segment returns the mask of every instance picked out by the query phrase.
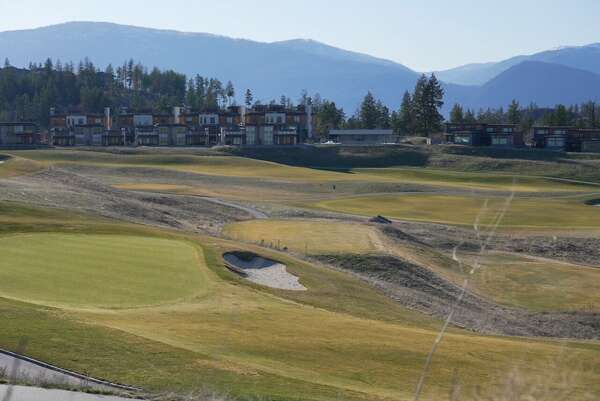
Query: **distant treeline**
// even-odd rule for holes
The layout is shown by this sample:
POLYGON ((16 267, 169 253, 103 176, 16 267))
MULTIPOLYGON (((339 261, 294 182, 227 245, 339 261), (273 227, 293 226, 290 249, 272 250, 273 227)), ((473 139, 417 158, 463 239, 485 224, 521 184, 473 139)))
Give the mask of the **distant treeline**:
POLYGON ((575 126, 579 128, 600 128, 600 105, 590 101, 582 104, 567 106, 560 104, 552 108, 545 108, 539 107, 535 104, 531 104, 526 107, 522 107, 516 100, 513 100, 506 110, 504 108, 492 109, 480 109, 476 114, 473 110, 465 109, 459 104, 455 104, 450 114, 450 122, 481 122, 501 124, 503 123, 520 125, 523 130, 528 131, 533 125, 575 126))
MULTIPOLYGON (((44 63, 31 63, 27 69, 14 68, 7 59, 0 71, 0 121, 33 121, 44 127, 48 125, 50 109, 54 107, 59 110, 77 110, 90 113, 101 113, 106 106, 115 109, 126 107, 133 109, 150 109, 159 112, 168 112, 175 106, 185 105, 196 110, 214 109, 235 104, 236 92, 232 81, 223 84, 219 79, 198 75, 189 78, 172 70, 149 69, 140 63, 130 60, 118 66, 109 65, 104 69, 99 68, 87 59, 75 64, 47 59, 44 63)), ((441 128, 443 118, 438 110, 443 104, 443 90, 434 75, 428 78, 424 76, 418 81, 413 93, 406 93, 400 110, 391 112, 381 101, 376 100, 371 93, 367 94, 356 113, 348 119, 343 109, 337 107, 336 103, 322 98, 318 93, 310 96, 304 90, 296 103, 303 105, 311 105, 316 119, 318 133, 323 137, 330 129, 345 128, 374 128, 393 129, 400 133, 427 133, 441 128)), ((259 104, 250 89, 246 89, 243 102, 249 107, 259 104)), ((295 102, 289 97, 283 94, 280 99, 269 102, 294 108, 295 102)))

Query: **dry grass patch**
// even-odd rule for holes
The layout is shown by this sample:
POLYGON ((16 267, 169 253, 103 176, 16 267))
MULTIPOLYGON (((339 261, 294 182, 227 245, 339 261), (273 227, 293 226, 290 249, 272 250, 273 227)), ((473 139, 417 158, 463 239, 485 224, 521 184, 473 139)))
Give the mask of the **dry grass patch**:
POLYGON ((296 253, 309 254, 344 253, 365 253, 377 250, 379 242, 378 234, 371 227, 358 223, 352 223, 328 220, 291 220, 256 220, 231 224, 224 228, 224 233, 234 240, 258 243, 281 249, 286 248, 296 253))

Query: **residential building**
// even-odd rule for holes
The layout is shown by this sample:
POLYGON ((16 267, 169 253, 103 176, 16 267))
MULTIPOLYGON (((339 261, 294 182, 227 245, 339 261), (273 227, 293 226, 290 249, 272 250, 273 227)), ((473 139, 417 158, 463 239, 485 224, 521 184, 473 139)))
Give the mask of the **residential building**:
POLYGON ((42 144, 41 135, 38 127, 35 123, 27 122, 2 122, 0 125, 0 146, 29 146, 42 144))
POLYGON ((338 143, 348 145, 372 145, 395 144, 399 142, 399 136, 394 133, 392 129, 352 129, 348 130, 331 130, 329 133, 329 140, 338 143))
POLYGON ((446 123, 445 141, 446 143, 471 146, 519 147, 524 147, 524 136, 518 125, 512 124, 498 124, 476 123, 446 123))
POLYGON ((537 126, 533 128, 533 139, 534 147, 555 150, 573 152, 600 152, 600 129, 579 129, 575 127, 561 126, 537 126))

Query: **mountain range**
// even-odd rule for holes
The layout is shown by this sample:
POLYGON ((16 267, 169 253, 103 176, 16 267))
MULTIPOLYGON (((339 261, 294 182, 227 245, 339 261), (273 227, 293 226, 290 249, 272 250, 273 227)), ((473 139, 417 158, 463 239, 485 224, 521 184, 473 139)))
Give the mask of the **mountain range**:
MULTIPOLYGON (((296 99, 304 89, 335 101, 349 113, 354 112, 363 96, 370 91, 392 108, 397 108, 405 90, 411 90, 420 74, 396 62, 333 47, 316 41, 303 39, 266 43, 202 33, 192 33, 145 28, 97 22, 73 22, 34 29, 0 32, 0 55, 6 56, 14 66, 26 66, 31 62, 41 62, 48 58, 77 62, 87 57, 98 66, 119 65, 131 58, 145 65, 171 69, 193 76, 197 74, 232 81, 237 89, 238 99, 248 87, 254 92, 256 98, 265 101, 278 98, 283 94, 296 99)), ((436 73, 443 82, 446 92, 446 112, 455 102, 474 109, 505 106, 514 98, 524 105, 534 102, 541 106, 552 106, 558 103, 568 104, 600 99, 600 43, 588 46, 563 48, 527 56, 519 56, 495 63, 472 64, 436 73)))

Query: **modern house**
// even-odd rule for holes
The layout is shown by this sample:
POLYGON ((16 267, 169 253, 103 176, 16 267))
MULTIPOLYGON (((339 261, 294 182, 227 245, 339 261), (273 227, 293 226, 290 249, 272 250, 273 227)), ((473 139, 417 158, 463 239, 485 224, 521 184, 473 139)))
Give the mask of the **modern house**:
POLYGON ((42 144, 42 137, 36 124, 29 122, 4 122, 0 124, 0 146, 8 147, 13 146, 29 146, 42 144))
POLYGON ((600 152, 600 129, 579 129, 575 127, 561 126, 537 126, 533 128, 533 139, 534 147, 555 150, 573 152, 600 152))
POLYGON ((398 143, 399 139, 398 135, 394 134, 393 130, 379 129, 353 129, 349 130, 331 130, 329 133, 329 140, 337 143, 349 145, 371 145, 394 144, 398 143))
POLYGON ((294 145, 309 138, 314 131, 314 120, 310 114, 312 108, 300 107, 291 109, 277 105, 268 106, 257 106, 248 110, 239 106, 233 106, 226 109, 218 109, 194 111, 184 107, 174 107, 172 113, 158 113, 148 110, 130 111, 123 107, 114 117, 108 108, 101 114, 91 114, 74 111, 59 114, 52 108, 50 118, 51 143, 56 146, 205 146, 228 145, 232 146, 255 145, 294 145))
POLYGON ((520 131, 518 126, 513 124, 497 124, 475 123, 447 123, 444 142, 451 144, 474 146, 516 147, 524 147, 524 136, 522 131, 520 131))

